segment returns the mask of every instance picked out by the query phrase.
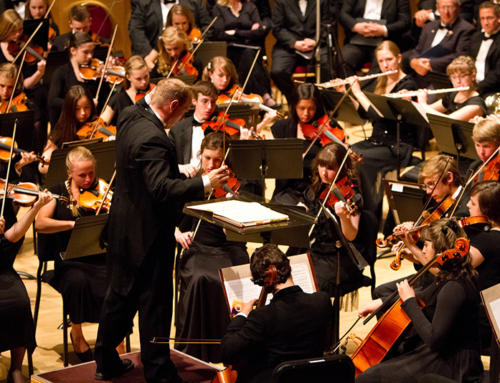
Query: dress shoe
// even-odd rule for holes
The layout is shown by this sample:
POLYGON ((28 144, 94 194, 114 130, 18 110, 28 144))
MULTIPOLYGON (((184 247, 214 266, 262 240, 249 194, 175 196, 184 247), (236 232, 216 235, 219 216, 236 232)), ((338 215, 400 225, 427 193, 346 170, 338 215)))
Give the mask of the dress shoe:
POLYGON ((114 378, 122 375, 130 371, 134 368, 134 366, 133 362, 129 359, 121 359, 121 362, 119 366, 113 370, 108 372, 96 372, 95 375, 95 379, 101 381, 110 380, 114 378))
MULTIPOLYGON (((73 348, 76 355, 82 362, 89 362, 93 360, 94 359, 93 356, 92 349, 91 351, 90 346, 86 351, 82 353, 76 352, 76 351, 73 345, 73 348)), ((72 344, 73 344, 73 340, 72 335, 70 332, 70 337, 72 344)))

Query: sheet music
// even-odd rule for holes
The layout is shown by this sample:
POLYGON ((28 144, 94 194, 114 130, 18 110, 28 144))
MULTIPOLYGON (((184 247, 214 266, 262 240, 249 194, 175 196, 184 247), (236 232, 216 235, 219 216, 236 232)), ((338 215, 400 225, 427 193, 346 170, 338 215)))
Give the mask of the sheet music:
POLYGON ((500 325, 500 299, 498 299, 490 303, 490 307, 493 314, 498 325, 499 323, 500 325))

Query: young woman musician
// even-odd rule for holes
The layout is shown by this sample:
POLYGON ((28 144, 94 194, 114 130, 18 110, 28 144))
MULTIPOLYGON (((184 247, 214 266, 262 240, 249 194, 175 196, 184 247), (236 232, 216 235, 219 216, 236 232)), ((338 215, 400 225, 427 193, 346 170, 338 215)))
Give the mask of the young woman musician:
MULTIPOLYGON (((47 0, 28 0, 25 6, 27 11, 25 13, 25 20, 36 20, 45 18, 45 15, 50 6, 49 1, 47 0)), ((51 14, 47 15, 50 20, 49 33, 49 42, 54 38, 60 34, 59 28, 55 22, 53 22, 51 14)))
POLYGON ((238 74, 232 61, 225 57, 217 56, 211 59, 203 71, 202 80, 207 81, 211 81, 217 89, 220 94, 225 94, 229 96, 229 92, 238 85, 238 74))
POLYGON ((174 78, 176 69, 182 68, 182 72, 178 74, 182 75, 186 70, 186 74, 191 74, 194 68, 198 73, 193 72, 195 75, 195 81, 202 77, 203 64, 196 56, 192 56, 190 52, 193 48, 192 43, 184 31, 174 27, 168 27, 163 32, 158 42, 158 55, 156 59, 156 63, 150 62, 146 59, 149 68, 153 68, 151 72, 151 77, 155 78, 168 76, 174 67, 174 71, 171 75, 174 78), (183 65, 183 59, 188 61, 183 65))
MULTIPOLYGON (((24 356, 27 348, 31 353, 36 346, 35 335, 30 300, 23 282, 13 267, 15 257, 9 257, 5 252, 3 246, 0 246, 0 292, 0 321, 2 328, 0 335, 0 352, 10 350, 11 356, 11 363, 6 382, 13 383, 25 383, 22 373, 22 368, 24 356)), ((7 202, 5 206, 4 217, 0 218, 0 232, 5 235, 5 240, 15 243, 21 240, 30 227, 39 211, 52 200, 51 194, 46 192, 40 192, 39 198, 27 213, 17 222, 12 203, 7 202)))
POLYGON ((452 83, 454 88, 468 87, 468 89, 446 93, 443 98, 429 105, 427 103, 427 90, 419 91, 418 98, 419 104, 432 113, 438 112, 454 119, 468 121, 477 116, 483 116, 487 114, 486 106, 483 99, 476 90, 477 86, 476 81, 476 67, 473 59, 467 56, 459 56, 450 63, 447 68, 447 73, 452 83))
MULTIPOLYGON (((35 224, 35 228, 39 233, 48 234, 55 234, 50 237, 50 242, 54 243, 55 275, 59 284, 61 293, 71 321, 71 337, 75 352, 82 361, 92 361, 92 353, 82 331, 82 322, 98 323, 101 309, 106 289, 106 255, 102 254, 67 260, 62 260, 59 254, 67 248, 74 225, 77 218, 97 214, 94 210, 90 211, 81 206, 80 197, 83 192, 90 190, 95 190, 98 183, 95 160, 92 154, 87 148, 79 146, 68 153, 66 161, 68 180, 52 187, 51 192, 66 197, 77 205, 70 209, 60 201, 53 200, 41 210, 35 224)), ((123 352, 123 343, 119 351, 123 352)))
MULTIPOLYGON (((202 221, 194 238, 193 237, 198 221, 187 215, 181 225, 176 231, 176 239, 184 249, 181 260, 179 272, 181 281, 179 302, 176 315, 176 337, 184 339, 220 339, 229 324, 229 319, 225 300, 218 273, 220 268, 248 263, 249 259, 245 243, 241 242, 228 241, 223 229, 218 226, 202 221), (206 305, 207 299, 211 300, 210 305, 206 305)), ((201 157, 201 167, 200 172, 207 173, 220 167, 225 156, 225 150, 222 132, 212 132, 207 135, 202 142, 201 148, 199 153, 201 157)), ((193 344, 177 344, 175 348, 208 362, 220 363, 219 347, 211 345, 193 344)), ((226 135, 226 148, 229 139, 226 135)))
MULTIPOLYGON (((93 103, 96 103, 96 95, 99 84, 99 80, 93 80, 87 81, 83 79, 80 73, 80 66, 85 65, 89 65, 92 59, 95 44, 89 35, 80 31, 71 35, 69 42, 69 47, 70 62, 60 67, 54 72, 50 86, 49 93, 50 119, 51 125, 55 126, 60 116, 66 94, 73 85, 80 85, 89 90, 92 96, 93 103)), ((104 105, 111 89, 104 82, 100 89, 97 107, 98 114, 104 105)))
POLYGON ((185 6, 180 4, 175 4, 170 10, 167 16, 165 27, 166 28, 173 26, 178 28, 186 33, 189 39, 193 42, 199 42, 201 35, 201 31, 196 27, 195 22, 194 16, 190 9, 185 6))
MULTIPOLYGON (((478 310, 478 295, 475 284, 476 272, 473 268, 471 257, 469 253, 462 257, 448 260, 442 266, 430 268, 435 277, 435 283, 416 295, 426 304, 421 310, 415 298, 415 292, 406 280, 398 284, 398 292, 402 302, 402 308, 411 320, 413 327, 397 351, 395 356, 368 369, 356 378, 356 383, 399 382, 417 383, 420 376, 431 372, 461 382, 481 382, 483 369, 479 351, 478 310)), ((433 222, 427 227, 423 229, 421 238, 425 243, 419 259, 422 264, 429 262, 433 257, 446 250, 453 248, 457 238, 466 236, 464 232, 454 220, 442 219, 433 222)), ((382 304, 380 299, 368 303, 359 309, 359 316, 366 316, 382 304)), ((411 236, 407 235, 406 240, 411 242, 411 236)))
POLYGON ((121 91, 111 97, 110 101, 105 110, 102 117, 107 124, 116 126, 120 112, 127 107, 135 104, 137 96, 142 93, 146 94, 155 86, 150 84, 150 75, 146 63, 142 57, 138 56, 132 56, 127 61, 125 65, 125 78, 122 84, 121 91))
MULTIPOLYGON (((96 109, 92 97, 89 90, 79 85, 75 85, 67 92, 60 117, 50 134, 47 143, 43 152, 43 157, 49 161, 54 150, 62 148, 63 142, 70 142, 79 140, 77 133, 84 123, 88 122, 92 117, 96 116, 96 109)), ((48 169, 48 165, 42 166, 40 163, 39 168, 40 173, 47 173, 48 169)))
MULTIPOLYGON (((397 122, 382 117, 361 89, 358 79, 354 77, 350 79, 353 96, 352 100, 361 116, 367 118, 372 122, 373 130, 371 137, 364 141, 356 143, 353 147, 354 151, 364 159, 358 167, 361 188, 365 204, 365 209, 372 211, 380 220, 384 190, 382 182, 376 181, 384 178, 387 173, 396 169, 398 161, 396 150, 397 122)), ((378 78, 375 94, 396 93, 403 90, 416 90, 415 82, 401 70, 401 55, 396 43, 386 40, 377 47, 375 53, 382 72, 398 71, 396 73, 378 78)), ((412 155, 414 143, 418 133, 414 126, 402 123, 400 131, 400 164, 401 168, 408 166, 412 155)), ((345 86, 338 86, 336 90, 345 92, 345 86)))

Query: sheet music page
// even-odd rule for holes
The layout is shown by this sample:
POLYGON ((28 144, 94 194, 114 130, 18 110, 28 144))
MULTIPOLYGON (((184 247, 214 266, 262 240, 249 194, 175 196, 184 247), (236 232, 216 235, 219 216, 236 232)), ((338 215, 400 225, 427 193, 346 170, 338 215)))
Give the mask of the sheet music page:
POLYGON ((492 312, 494 317, 497 324, 498 325, 500 326, 500 299, 498 299, 490 303, 491 312, 492 312))
POLYGON ((412 101, 413 106, 415 107, 418 112, 419 110, 419 112, 426 121, 429 122, 429 120, 427 116, 427 113, 431 113, 428 110, 424 109, 424 107, 417 102, 412 101))

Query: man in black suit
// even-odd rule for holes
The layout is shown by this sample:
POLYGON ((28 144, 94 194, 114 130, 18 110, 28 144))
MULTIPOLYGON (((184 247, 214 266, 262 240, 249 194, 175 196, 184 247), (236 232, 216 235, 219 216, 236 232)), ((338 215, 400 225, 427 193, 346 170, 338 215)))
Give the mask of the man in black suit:
POLYGON ((480 5, 479 16, 482 28, 484 32, 478 31, 472 36, 468 55, 475 60, 476 72, 477 91, 484 97, 499 91, 500 79, 500 10, 499 6, 490 2, 485 2, 480 5))
MULTIPOLYGON (((148 56, 153 50, 157 51, 158 41, 163 30, 168 11, 163 5, 162 0, 131 0, 131 17, 129 23, 129 33, 132 44, 132 54, 144 57, 148 56)), ((176 3, 186 6, 191 10, 195 18, 195 25, 203 31, 210 24, 211 19, 202 1, 203 0, 177 0, 176 3)))
POLYGON ((378 64, 374 56, 375 49, 382 41, 387 39, 392 41, 399 45, 400 37, 410 28, 411 20, 410 0, 385 0, 381 1, 371 0, 345 0, 340 13, 340 22, 346 32, 345 44, 342 50, 343 57, 346 64, 346 68, 348 75, 355 75, 357 70, 358 72, 367 61, 372 63, 371 72, 378 71, 378 64))
POLYGON ((246 303, 241 311, 230 323, 221 341, 221 354, 223 363, 233 365, 238 372, 238 381, 265 383, 271 381, 272 372, 277 365, 285 361, 318 357, 323 356, 327 335, 327 330, 330 323, 332 308, 328 295, 322 291, 312 294, 304 293, 300 287, 295 285, 292 279, 289 261, 276 245, 268 244, 256 250, 252 257, 250 266, 254 283, 263 286, 267 271, 270 265, 275 265, 278 272, 278 283, 272 287, 273 298, 270 304, 253 310, 256 299, 246 303))
POLYGON ((461 55, 466 55, 468 51, 471 37, 474 32, 474 27, 464 20, 459 17, 460 9, 460 0, 438 0, 437 5, 441 18, 437 20, 427 23, 423 29, 418 44, 416 48, 403 54, 402 66, 405 73, 411 73, 413 69, 420 77, 417 77, 418 81, 425 87, 426 81, 423 77, 430 71, 442 73, 446 73, 446 68, 451 61, 461 55))
MULTIPOLYGON (((274 5, 272 17, 273 27, 273 33, 277 41, 273 47, 271 77, 278 88, 285 96, 289 102, 294 86, 291 77, 297 66, 309 64, 310 60, 303 57, 313 50, 316 46, 316 0, 308 0, 304 3, 297 0, 276 0, 274 5)), ((327 0, 321 0, 321 24, 324 25, 332 21, 332 11, 327 0)), ((321 61, 322 67, 326 67, 326 49, 322 49, 321 61)), ((311 58, 314 53, 310 53, 311 58)))
POLYGON ((144 366, 144 374, 148 382, 177 382, 181 381, 171 360, 169 346, 152 344, 151 340, 156 336, 168 337, 170 332, 172 309, 172 276, 175 246, 174 230, 179 221, 180 213, 185 202, 201 198, 214 187, 221 187, 227 182, 226 167, 222 167, 201 178, 181 180, 174 147, 166 134, 172 125, 182 117, 191 104, 192 95, 190 87, 176 79, 168 79, 159 82, 151 96, 150 106, 142 100, 135 105, 124 109, 118 124, 116 143, 116 188, 110 213, 107 263, 108 269, 108 288, 102 310, 95 352, 97 368, 95 377, 99 380, 108 380, 133 368, 132 362, 120 359, 115 349, 127 332, 127 328, 138 310, 141 345, 141 359, 144 366))

